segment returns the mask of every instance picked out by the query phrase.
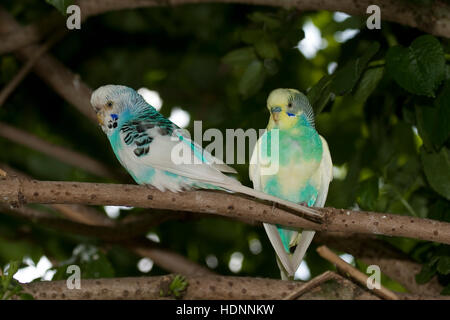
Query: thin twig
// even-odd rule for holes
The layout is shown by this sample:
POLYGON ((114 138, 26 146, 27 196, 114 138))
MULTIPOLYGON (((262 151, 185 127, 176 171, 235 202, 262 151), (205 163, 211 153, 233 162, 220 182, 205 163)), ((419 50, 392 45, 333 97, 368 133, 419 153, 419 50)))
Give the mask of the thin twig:
POLYGON ((313 241, 319 244, 326 245, 334 250, 351 254, 356 258, 369 265, 378 265, 384 274, 393 280, 399 283, 411 293, 430 296, 437 295, 443 290, 443 286, 438 282, 437 276, 433 277, 429 282, 422 284, 417 283, 415 277, 422 268, 422 264, 412 260, 409 256, 394 247, 387 242, 376 238, 376 236, 339 233, 321 232, 317 232, 313 241))
MULTIPOLYGON (((336 267, 345 273, 365 287, 367 286, 367 281, 369 277, 351 265, 346 262, 338 256, 325 246, 321 246, 317 248, 318 254, 323 258, 336 265, 336 267)), ((394 293, 380 284, 380 288, 373 288, 373 292, 381 297, 385 299, 394 300, 399 300, 399 297, 394 293)))
POLYGON ((305 293, 311 290, 321 284, 329 280, 334 279, 336 278, 336 274, 331 271, 327 271, 322 274, 316 277, 309 281, 302 287, 298 290, 293 292, 284 298, 283 300, 294 300, 298 298, 305 293))

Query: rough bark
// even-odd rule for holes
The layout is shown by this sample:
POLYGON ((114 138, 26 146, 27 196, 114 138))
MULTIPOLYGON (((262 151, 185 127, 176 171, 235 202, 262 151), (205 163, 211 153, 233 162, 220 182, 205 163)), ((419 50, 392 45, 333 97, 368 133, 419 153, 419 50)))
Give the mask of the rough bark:
POLYGON ((223 192, 205 191, 194 191, 178 193, 162 192, 145 186, 70 182, 59 182, 28 180, 7 176, 0 179, 0 201, 14 207, 19 207, 25 203, 107 205, 127 206, 204 213, 236 218, 241 218, 291 227, 303 228, 321 231, 336 231, 361 234, 381 234, 389 236, 399 236, 450 244, 450 223, 427 219, 390 214, 358 211, 330 208, 316 208, 323 211, 325 215, 325 221, 320 224, 312 222, 292 214, 286 209, 281 209, 275 206, 242 196, 223 192))
MULTIPOLYGON (((81 289, 68 289, 65 281, 37 282, 23 285, 24 291, 33 295, 35 299, 53 300, 58 299, 130 299, 142 300, 151 299, 173 299, 173 296, 161 297, 160 292, 173 280, 174 275, 133 278, 89 279, 81 279, 81 289)), ((205 299, 236 300, 249 299, 253 300, 282 299, 308 285, 308 283, 296 281, 285 281, 259 278, 216 276, 189 276, 185 278, 188 282, 187 289, 182 298, 187 300, 198 299, 205 299)), ((379 299, 368 290, 337 274, 329 272, 332 277, 322 277, 325 281, 317 283, 296 299, 302 300, 329 299, 356 300, 379 299)), ((401 294, 401 299, 446 299, 446 297, 436 297, 401 294)))

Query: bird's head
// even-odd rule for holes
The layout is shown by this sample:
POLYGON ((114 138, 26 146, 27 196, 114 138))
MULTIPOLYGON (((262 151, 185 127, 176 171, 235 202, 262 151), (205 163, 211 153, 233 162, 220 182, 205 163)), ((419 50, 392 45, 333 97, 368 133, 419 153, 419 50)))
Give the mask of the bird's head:
POLYGON ((91 104, 97 116, 97 119, 103 131, 107 134, 111 134, 118 126, 124 111, 128 110, 134 107, 145 103, 142 97, 133 89, 122 85, 106 85, 100 87, 93 92, 91 98, 91 104))
POLYGON ((288 89, 280 88, 272 91, 267 100, 267 107, 271 115, 269 125, 281 129, 288 129, 295 125, 300 121, 304 122, 304 124, 314 127, 314 114, 307 97, 302 93, 294 89, 288 89))

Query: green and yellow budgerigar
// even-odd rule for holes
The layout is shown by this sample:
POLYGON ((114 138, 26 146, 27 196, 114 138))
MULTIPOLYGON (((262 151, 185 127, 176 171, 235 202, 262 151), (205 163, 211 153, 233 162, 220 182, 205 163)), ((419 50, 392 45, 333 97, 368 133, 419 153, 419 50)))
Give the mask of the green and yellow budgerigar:
MULTIPOLYGON (((315 128, 313 110, 306 96, 297 90, 293 89, 276 89, 270 93, 267 101, 270 117, 266 132, 260 138, 254 148, 250 164, 249 173, 255 189, 294 203, 303 204, 310 206, 323 207, 326 200, 329 185, 332 179, 332 161, 326 140, 318 134, 315 128), (271 143, 278 143, 278 151, 275 156, 271 143), (277 170, 273 170, 275 161, 277 170)), ((316 232, 308 230, 296 230, 265 223, 264 227, 277 256, 277 261, 280 268, 282 279, 292 279, 302 260, 316 232)))

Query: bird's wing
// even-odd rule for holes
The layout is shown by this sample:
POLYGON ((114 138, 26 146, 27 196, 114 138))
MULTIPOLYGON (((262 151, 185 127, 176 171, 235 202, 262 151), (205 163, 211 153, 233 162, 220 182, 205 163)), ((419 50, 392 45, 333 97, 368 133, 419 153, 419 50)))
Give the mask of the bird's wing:
MULTIPOLYGON (((295 272, 292 267, 291 257, 287 253, 282 242, 280 235, 276 226, 268 223, 263 223, 264 228, 279 260, 286 271, 291 277, 295 272)), ((262 139, 266 139, 265 138, 267 131, 258 140, 254 147, 251 158, 249 168, 249 176, 255 190, 260 191, 262 190, 261 177, 261 170, 260 161, 262 156, 261 151, 262 139)))
POLYGON ((240 184, 238 181, 223 174, 221 171, 228 172, 236 172, 232 168, 223 163, 215 163, 216 159, 210 154, 205 151, 198 145, 178 131, 177 127, 168 120, 164 118, 164 123, 157 119, 152 122, 149 120, 134 120, 130 123, 124 125, 125 129, 121 129, 120 135, 123 147, 121 152, 127 155, 121 158, 129 159, 134 162, 134 168, 137 165, 148 166, 199 181, 203 182, 216 184, 225 183, 240 184))
POLYGON ((181 139, 185 143, 193 150, 193 154, 199 159, 202 159, 202 161, 212 166, 216 169, 222 172, 228 173, 232 173, 236 174, 238 172, 234 168, 230 167, 221 160, 215 157, 196 143, 196 142, 191 140, 188 136, 181 131, 176 130, 173 135, 181 139))
POLYGON ((321 135, 320 137, 322 142, 322 146, 323 150, 322 158, 319 169, 321 173, 321 183, 320 187, 318 191, 318 196, 314 206, 319 207, 324 207, 326 200, 328 192, 329 185, 333 178, 333 166, 330 152, 326 141, 321 135))
MULTIPOLYGON (((323 207, 325 203, 327 197, 329 185, 333 177, 332 174, 332 161, 328 145, 325 139, 321 136, 320 136, 322 143, 322 149, 323 149, 321 162, 319 167, 320 179, 320 186, 318 192, 318 196, 314 205, 314 206, 319 207, 323 207)), ((292 257, 293 266, 295 270, 299 267, 308 248, 315 234, 315 231, 309 230, 304 230, 301 234, 300 240, 292 257)))

